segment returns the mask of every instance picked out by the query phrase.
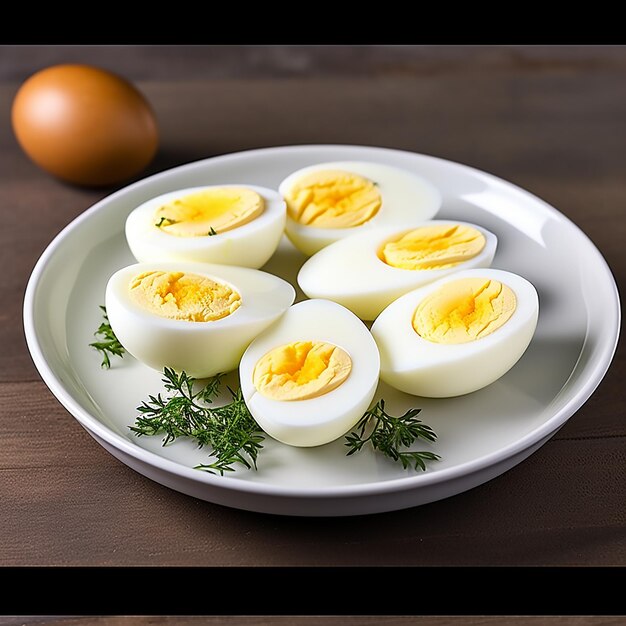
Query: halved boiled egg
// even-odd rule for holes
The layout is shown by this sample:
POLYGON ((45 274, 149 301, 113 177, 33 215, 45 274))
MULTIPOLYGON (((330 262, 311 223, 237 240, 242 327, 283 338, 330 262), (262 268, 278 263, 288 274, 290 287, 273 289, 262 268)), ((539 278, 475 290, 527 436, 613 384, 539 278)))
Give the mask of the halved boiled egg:
POLYGON ((298 283, 307 296, 332 300, 346 307, 363 320, 373 320, 386 306, 407 292, 457 271, 477 267, 489 267, 496 251, 497 239, 494 234, 481 227, 466 222, 433 220, 412 228, 394 226, 358 234, 332 244, 321 250, 305 262, 298 274, 298 283))
POLYGON ((275 276, 254 269, 197 263, 165 261, 130 265, 117 271, 108 282, 105 295, 106 308, 111 327, 126 350, 136 358, 152 368, 160 370, 166 366, 200 378, 235 369, 244 351, 254 338, 282 315, 295 299, 295 291, 289 283, 275 276))
POLYGON ((371 162, 351 161, 340 161, 317 164, 295 171, 280 183, 279 190, 287 203, 286 234, 296 247, 309 256, 335 241, 359 232, 392 224, 409 224, 432 218, 440 208, 442 201, 441 194, 434 185, 412 172, 391 166, 371 162))
POLYGON ((239 367, 241 389, 248 408, 263 430, 279 441, 294 446, 315 446, 327 443, 343 435, 355 425, 369 407, 377 387, 379 376, 379 356, 377 347, 368 329, 354 314, 336 303, 324 300, 307 300, 290 307, 280 320, 274 324, 252 342, 244 354, 239 367))
POLYGON ((125 231, 128 244, 135 258, 141 262, 165 260, 176 260, 212 263, 258 268, 265 264, 275 251, 283 233, 286 217, 285 202, 275 190, 251 185, 221 185, 188 188, 167 193, 151 199, 134 209, 127 218, 125 231))
POLYGON ((538 316, 538 297, 534 286, 524 278, 506 271, 491 269, 473 269, 456 273, 408 293, 389 305, 374 322, 371 331, 379 348, 381 357, 381 378, 392 387, 414 395, 430 397, 451 397, 475 391, 490 384, 505 374, 520 358, 528 346, 535 332, 538 316))

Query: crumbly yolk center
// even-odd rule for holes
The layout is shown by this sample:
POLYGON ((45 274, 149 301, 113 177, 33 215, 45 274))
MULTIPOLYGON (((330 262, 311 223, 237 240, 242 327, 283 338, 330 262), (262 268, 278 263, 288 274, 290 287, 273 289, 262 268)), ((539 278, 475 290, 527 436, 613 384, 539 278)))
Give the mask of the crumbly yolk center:
POLYGON ((264 211, 264 200, 259 194, 249 188, 231 187, 206 188, 205 189, 174 200, 158 208, 153 216, 155 227, 172 236, 187 237, 212 236, 241 226, 257 218, 264 211))
POLYGON ((164 318, 197 322, 207 322, 221 319, 233 313, 241 304, 241 295, 229 286, 206 277, 190 273, 179 272, 149 271, 136 276, 130 281, 129 290, 131 300, 143 309, 164 318))
POLYGON ((381 195, 372 181, 352 173, 338 170, 324 170, 305 174, 293 185, 285 197, 289 217, 300 224, 322 228, 349 228, 362 225, 376 215, 382 204, 381 195))
POLYGON ((459 224, 455 225, 439 225, 418 227, 394 241, 387 242, 379 251, 379 257, 390 266, 403 269, 416 270, 442 269, 449 268, 477 256, 483 249, 486 243, 484 235, 473 227, 459 224))
POLYGON ((283 401, 302 400, 320 396, 336 388, 346 380, 352 368, 352 361, 347 352, 333 344, 317 341, 300 341, 276 347, 266 354, 256 363, 253 373, 253 383, 258 392, 270 399, 283 401))
POLYGON ((432 293, 422 300, 415 310, 412 322, 413 328, 418 335, 431 342, 443 344, 456 344, 469 342, 485 337, 501 327, 511 318, 517 306, 515 293, 508 286, 498 281, 484 278, 466 278, 450 282, 432 293))

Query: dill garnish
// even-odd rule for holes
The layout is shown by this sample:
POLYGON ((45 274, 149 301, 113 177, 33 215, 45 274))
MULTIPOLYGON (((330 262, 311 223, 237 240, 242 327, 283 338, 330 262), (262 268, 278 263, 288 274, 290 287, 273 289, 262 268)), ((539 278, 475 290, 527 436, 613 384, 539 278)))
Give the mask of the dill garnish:
POLYGON ((164 399, 160 393, 156 396, 152 395, 137 408, 140 414, 136 419, 135 425, 128 427, 139 436, 164 434, 163 446, 182 436, 194 438, 200 447, 207 446, 212 448, 211 455, 217 459, 214 463, 197 465, 196 469, 223 475, 227 471, 234 471, 233 465, 237 463, 249 469, 257 469, 257 457, 264 439, 263 432, 250 413, 240 390, 234 391, 228 386, 232 402, 223 406, 214 408, 209 406, 219 393, 222 375, 214 376, 200 391, 194 392, 195 379, 182 372, 178 374, 172 369, 167 367, 163 369, 165 389, 172 393, 164 399))
MULTIPOLYGON (((239 464, 249 469, 257 469, 258 452, 263 448, 264 433, 251 414, 244 400, 240 389, 235 391, 228 387, 231 397, 230 403, 220 407, 209 406, 218 395, 223 374, 212 377, 199 391, 194 391, 195 379, 184 372, 178 373, 166 367, 162 378, 166 391, 171 392, 167 397, 150 395, 136 410, 141 414, 136 418, 135 425, 128 427, 138 436, 163 435, 164 446, 183 436, 193 438, 200 447, 212 447, 211 455, 217 459, 212 463, 198 465, 194 468, 222 475, 228 471, 234 471, 233 465, 239 464)), ((425 451, 400 451, 401 447, 406 448, 419 438, 434 442, 437 436, 431 428, 416 418, 421 409, 411 409, 401 416, 393 417, 384 410, 384 400, 380 400, 372 409, 366 412, 356 426, 357 431, 346 435, 349 456, 359 451, 369 442, 374 449, 400 463, 405 470, 412 465, 416 469, 426 470, 425 461, 438 460, 440 455, 425 451), (370 433, 365 436, 366 428, 370 433)))
POLYGON ((175 220, 162 216, 157 224, 156 222, 155 225, 158 229, 159 228, 165 224, 163 223, 166 222, 165 226, 168 226, 177 223, 177 220, 175 220))
POLYGON ((431 427, 416 418, 422 409, 409 409, 403 416, 393 416, 385 411, 385 402, 381 399, 373 408, 366 412, 359 422, 355 426, 356 430, 347 435, 345 445, 349 447, 348 456, 360 451, 367 442, 371 443, 372 447, 392 459, 401 463, 405 470, 413 464, 414 469, 426 470, 425 461, 438 460, 441 456, 427 451, 412 451, 400 450, 411 445, 419 438, 433 442, 438 438, 431 427), (368 435, 364 436, 368 426, 372 426, 368 435))
POLYGON ((105 306, 98 307, 102 310, 104 320, 100 325, 94 335, 102 337, 103 340, 88 344, 97 350, 101 352, 103 360, 100 366, 104 369, 110 369, 110 361, 108 353, 121 357, 123 357, 125 350, 117 338, 110 325, 105 306))

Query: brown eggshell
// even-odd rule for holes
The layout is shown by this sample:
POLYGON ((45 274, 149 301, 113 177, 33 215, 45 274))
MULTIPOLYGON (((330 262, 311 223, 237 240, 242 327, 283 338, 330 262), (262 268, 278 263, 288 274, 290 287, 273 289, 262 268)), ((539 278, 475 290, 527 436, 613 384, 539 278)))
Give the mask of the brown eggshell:
POLYGON ((28 156, 39 166, 50 173, 69 182, 85 186, 109 185, 127 180, 145 168, 154 156, 158 143, 157 124, 150 105, 140 92, 127 81, 110 72, 86 65, 57 65, 37 72, 21 86, 14 99, 12 110, 12 125, 19 143, 28 156))

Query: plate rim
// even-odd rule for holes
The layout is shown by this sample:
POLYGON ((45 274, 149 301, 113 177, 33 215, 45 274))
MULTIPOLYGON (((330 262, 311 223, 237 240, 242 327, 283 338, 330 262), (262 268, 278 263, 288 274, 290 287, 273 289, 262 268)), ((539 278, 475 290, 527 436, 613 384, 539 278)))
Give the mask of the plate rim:
MULTIPOLYGON (((295 498, 311 498, 356 497, 406 491, 449 482, 484 470, 520 453, 558 431, 567 421, 591 396, 603 379, 611 364, 618 344, 621 320, 621 308, 618 288, 612 272, 603 255, 590 238, 569 218, 541 198, 521 187, 498 176, 463 163, 409 150, 354 144, 299 144, 250 149, 208 157, 163 170, 125 186, 97 201, 66 225, 48 244, 34 266, 24 293, 23 322, 27 345, 34 363, 41 377, 56 398, 87 431, 102 438, 115 448, 133 457, 138 461, 193 482, 231 491, 268 496, 295 498), (528 197, 538 203, 560 221, 564 221, 584 238, 609 279, 615 307, 609 307, 615 315, 615 323, 610 329, 610 335, 603 333, 605 345, 589 376, 568 402, 543 423, 522 437, 497 450, 452 467, 375 482, 309 488, 288 486, 228 478, 199 471, 139 446, 113 431, 78 403, 48 364, 37 336, 35 314, 35 304, 37 289, 48 264, 68 236, 79 226, 120 196, 152 184, 156 180, 184 171, 204 167, 207 163, 235 160, 247 155, 280 152, 324 151, 329 149, 364 150, 379 153, 390 153, 421 157, 457 167, 528 197)), ((581 355, 588 340, 588 327, 581 347, 581 355)))

